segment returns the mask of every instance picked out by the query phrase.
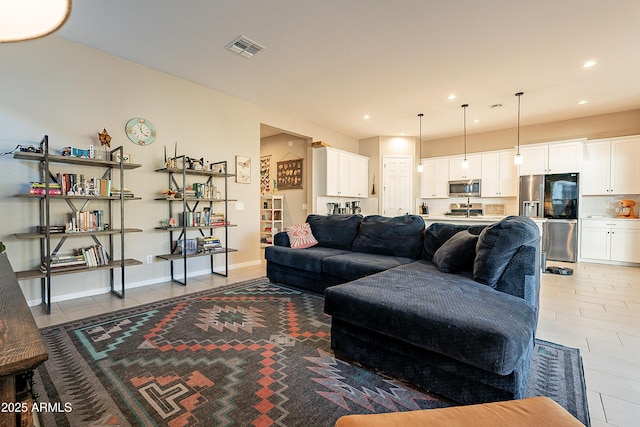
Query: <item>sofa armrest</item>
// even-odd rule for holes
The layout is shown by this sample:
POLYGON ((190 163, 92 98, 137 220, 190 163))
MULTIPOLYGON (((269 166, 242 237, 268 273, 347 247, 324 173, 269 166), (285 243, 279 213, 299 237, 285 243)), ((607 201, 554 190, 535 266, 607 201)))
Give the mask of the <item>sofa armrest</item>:
POLYGON ((282 231, 275 234, 273 240, 273 244, 276 246, 290 247, 290 241, 287 232, 282 231))
POLYGON ((527 301, 535 308, 536 314, 536 320, 539 311, 541 270, 540 272, 540 255, 539 248, 535 246, 521 246, 513 256, 499 280, 496 286, 496 290, 519 297, 527 301))

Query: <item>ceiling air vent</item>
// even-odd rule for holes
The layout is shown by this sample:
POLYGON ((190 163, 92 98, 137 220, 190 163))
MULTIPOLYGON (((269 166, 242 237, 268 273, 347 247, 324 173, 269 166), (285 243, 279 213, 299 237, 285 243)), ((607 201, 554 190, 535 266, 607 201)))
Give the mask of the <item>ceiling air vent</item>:
POLYGON ((250 58, 257 53, 262 50, 266 49, 265 47, 255 42, 244 36, 240 36, 232 42, 226 46, 229 50, 247 58, 250 58))

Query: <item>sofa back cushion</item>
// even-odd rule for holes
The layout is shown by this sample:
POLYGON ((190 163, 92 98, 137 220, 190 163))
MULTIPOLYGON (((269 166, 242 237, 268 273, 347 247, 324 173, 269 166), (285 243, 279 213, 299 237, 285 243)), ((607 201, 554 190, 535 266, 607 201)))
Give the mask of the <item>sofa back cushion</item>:
POLYGON ((306 221, 310 225, 313 235, 318 242, 318 246, 346 250, 350 250, 353 242, 357 235, 362 219, 362 215, 322 215, 312 214, 307 217, 306 221))
POLYGON ((371 215, 364 218, 360 226, 360 230, 352 245, 352 251, 408 258, 419 259, 423 243, 425 226, 424 221, 419 215, 404 215, 396 217, 386 217, 378 215, 371 215))
POLYGON ((422 258, 428 261, 433 261, 433 257, 435 253, 441 246, 458 232, 467 230, 474 235, 479 235, 485 227, 484 225, 473 226, 457 224, 433 223, 425 230, 424 246, 422 258))
POLYGON ((531 246, 538 247, 540 238, 539 229, 530 218, 519 216, 510 216, 497 223, 487 226, 480 234, 477 244, 473 270, 473 280, 495 288, 510 261, 521 246, 531 246))

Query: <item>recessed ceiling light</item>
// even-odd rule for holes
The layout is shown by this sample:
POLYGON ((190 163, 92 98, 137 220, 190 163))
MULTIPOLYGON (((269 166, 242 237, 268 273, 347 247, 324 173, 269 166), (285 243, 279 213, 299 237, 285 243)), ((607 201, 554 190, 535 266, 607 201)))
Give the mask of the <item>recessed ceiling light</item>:
POLYGON ((480 121, 480 119, 477 119, 473 120, 473 123, 479 123, 480 121))
POLYGON ((586 61, 583 65, 584 68, 589 68, 595 66, 597 62, 593 60, 586 61))
POLYGON ((371 119, 370 118, 369 114, 365 114, 361 117, 365 120, 371 119))
POLYGON ((456 99, 456 95, 454 94, 452 94, 448 96, 448 100, 452 100, 456 99))
POLYGON ((581 100, 577 103, 580 105, 588 104, 586 103, 589 101, 584 100, 581 100))

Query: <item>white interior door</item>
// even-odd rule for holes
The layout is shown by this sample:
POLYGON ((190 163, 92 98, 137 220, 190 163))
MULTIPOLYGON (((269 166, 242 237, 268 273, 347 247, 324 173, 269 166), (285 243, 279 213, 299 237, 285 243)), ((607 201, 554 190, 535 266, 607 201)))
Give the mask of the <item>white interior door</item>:
POLYGON ((383 215, 391 217, 407 214, 412 212, 412 205, 411 198, 413 193, 412 189, 413 181, 413 160, 411 156, 383 156, 383 199, 382 203, 383 209, 383 215))

